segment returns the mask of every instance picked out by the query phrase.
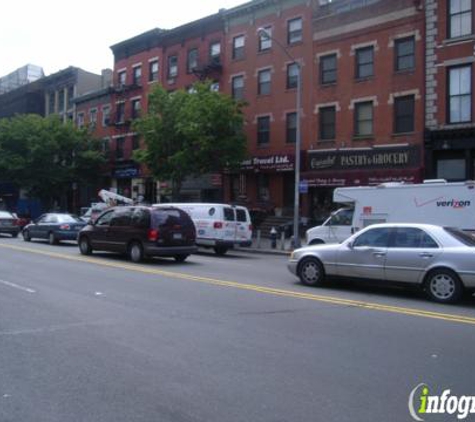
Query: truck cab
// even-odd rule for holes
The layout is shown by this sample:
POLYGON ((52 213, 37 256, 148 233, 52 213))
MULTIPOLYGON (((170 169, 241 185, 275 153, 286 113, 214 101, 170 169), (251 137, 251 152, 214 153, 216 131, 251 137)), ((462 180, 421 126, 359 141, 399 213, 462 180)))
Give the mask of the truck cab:
POLYGON ((309 245, 328 243, 339 243, 348 238, 354 231, 353 219, 354 219, 354 208, 340 208, 332 213, 324 222, 322 225, 311 228, 306 233, 306 240, 309 245))

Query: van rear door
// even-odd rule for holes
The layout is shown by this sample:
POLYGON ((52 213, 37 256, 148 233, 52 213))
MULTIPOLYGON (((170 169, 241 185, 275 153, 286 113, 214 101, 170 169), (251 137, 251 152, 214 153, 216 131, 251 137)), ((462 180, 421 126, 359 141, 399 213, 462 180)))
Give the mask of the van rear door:
POLYGON ((223 209, 223 215, 224 225, 221 234, 220 238, 225 241, 229 241, 230 243, 234 243, 236 238, 237 225, 236 220, 236 214, 234 208, 225 206, 223 209))
POLYGON ((236 240, 238 244, 246 244, 252 240, 252 226, 250 218, 250 215, 248 211, 245 207, 235 207, 236 215, 236 240))

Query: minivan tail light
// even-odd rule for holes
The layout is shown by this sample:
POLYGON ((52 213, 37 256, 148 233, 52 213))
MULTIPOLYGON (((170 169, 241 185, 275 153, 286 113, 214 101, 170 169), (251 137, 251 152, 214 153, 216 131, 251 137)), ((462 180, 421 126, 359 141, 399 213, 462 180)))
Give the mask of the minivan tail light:
POLYGON ((70 225, 66 224, 64 224, 59 227, 61 231, 62 230, 68 230, 70 229, 70 225))
POLYGON ((223 227, 223 222, 217 221, 213 223, 215 224, 213 225, 214 229, 222 229, 223 227))
POLYGON ((152 242, 156 242, 159 238, 159 231, 155 229, 149 229, 148 232, 148 240, 152 242))

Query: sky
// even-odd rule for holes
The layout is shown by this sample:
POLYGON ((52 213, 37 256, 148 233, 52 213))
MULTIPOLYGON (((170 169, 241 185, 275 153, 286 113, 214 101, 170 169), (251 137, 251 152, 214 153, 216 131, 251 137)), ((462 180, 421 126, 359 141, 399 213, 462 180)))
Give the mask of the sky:
POLYGON ((27 64, 33 64, 42 67, 47 76, 69 66, 74 66, 96 73, 106 68, 113 68, 113 57, 110 46, 155 28, 170 29, 194 20, 216 13, 222 8, 228 9, 246 2, 246 0, 174 0, 170 2, 161 0, 152 1, 148 0, 117 1, 107 0, 82 0, 75 2, 60 0, 7 0, 2 2, 0 18, 0 78, 27 64))

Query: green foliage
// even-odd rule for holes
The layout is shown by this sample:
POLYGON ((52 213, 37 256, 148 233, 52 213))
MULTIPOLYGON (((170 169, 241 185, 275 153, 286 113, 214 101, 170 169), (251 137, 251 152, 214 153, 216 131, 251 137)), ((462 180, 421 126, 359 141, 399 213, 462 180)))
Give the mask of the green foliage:
POLYGON ((64 194, 70 189, 73 182, 80 183, 86 183, 94 180, 104 160, 99 150, 99 143, 89 137, 86 131, 76 129, 71 122, 65 124, 56 116, 45 118, 35 115, 20 115, 13 118, 0 120, 0 180, 12 182, 18 187, 26 189, 30 195, 48 202, 64 194))
POLYGON ((238 167, 246 155, 246 140, 242 131, 244 120, 241 103, 236 103, 231 97, 210 90, 210 82, 195 84, 192 93, 181 90, 170 93, 158 85, 150 95, 148 114, 135 123, 135 129, 142 135, 147 149, 136 152, 135 158, 146 164, 156 179, 172 180, 174 188, 174 197, 178 193, 182 182, 186 178, 238 167))

